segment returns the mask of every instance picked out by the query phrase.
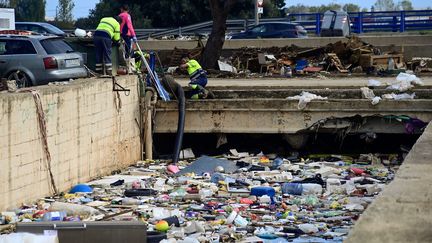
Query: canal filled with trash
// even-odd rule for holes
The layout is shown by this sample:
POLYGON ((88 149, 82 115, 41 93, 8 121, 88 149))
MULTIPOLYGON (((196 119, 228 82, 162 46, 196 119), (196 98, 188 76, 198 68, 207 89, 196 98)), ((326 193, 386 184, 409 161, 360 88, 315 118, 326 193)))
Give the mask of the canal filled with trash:
MULTIPOLYGON (((126 222, 146 225, 147 242, 319 242, 343 242, 359 217, 393 178, 404 158, 421 134, 379 134, 371 135, 359 134, 342 136, 337 133, 317 133, 298 149, 293 149, 280 134, 229 134, 225 136, 218 134, 185 134, 184 143, 178 164, 170 165, 168 159, 174 135, 155 134, 154 148, 158 159, 151 161, 140 161, 123 171, 113 171, 112 175, 73 187, 70 192, 51 197, 47 197, 1 214, 2 233, 9 233, 15 230, 20 233, 8 235, 18 237, 24 232, 45 233, 45 237, 50 237, 46 230, 48 226, 36 228, 25 222, 49 223, 63 221, 77 225, 101 221, 110 223, 115 228, 116 223, 126 222), (11 226, 17 223, 16 229, 11 226)), ((61 242, 68 242, 61 239, 66 234, 58 233, 61 242)), ((123 235, 125 240, 134 233, 123 235)))

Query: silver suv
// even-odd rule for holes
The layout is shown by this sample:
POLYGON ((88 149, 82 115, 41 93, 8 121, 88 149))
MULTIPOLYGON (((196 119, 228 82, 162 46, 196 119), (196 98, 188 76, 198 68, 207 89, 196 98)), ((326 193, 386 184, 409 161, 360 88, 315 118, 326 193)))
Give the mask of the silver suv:
POLYGON ((70 45, 66 43, 63 39, 55 36, 31 35, 0 35, 0 78, 5 78, 9 80, 17 80, 18 87, 25 87, 37 85, 43 85, 55 81, 60 81, 78 78, 87 77, 87 71, 84 65, 81 53, 75 52, 70 45))

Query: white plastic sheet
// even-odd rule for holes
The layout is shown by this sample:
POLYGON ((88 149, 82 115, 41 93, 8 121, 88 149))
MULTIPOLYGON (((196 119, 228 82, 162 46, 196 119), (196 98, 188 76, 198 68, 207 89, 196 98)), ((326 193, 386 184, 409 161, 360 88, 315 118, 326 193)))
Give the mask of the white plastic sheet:
POLYGON ((412 88, 416 85, 421 85, 425 84, 421 81, 422 80, 415 75, 406 73, 400 73, 396 78, 396 80, 386 89, 400 90, 398 91, 402 92, 406 91, 412 88))
POLYGON ((382 95, 382 98, 385 99, 403 100, 411 100, 415 98, 415 93, 410 94, 406 93, 399 94, 391 93, 390 94, 386 94, 382 95))
POLYGON ((5 235, 0 235, 0 243, 59 243, 58 238, 57 236, 53 236, 37 235, 26 233, 11 233, 13 234, 5 235))
POLYGON ((304 91, 301 94, 296 96, 286 98, 289 100, 299 100, 298 107, 300 110, 305 108, 307 104, 311 102, 313 100, 325 100, 329 99, 327 97, 323 97, 315 94, 304 91))

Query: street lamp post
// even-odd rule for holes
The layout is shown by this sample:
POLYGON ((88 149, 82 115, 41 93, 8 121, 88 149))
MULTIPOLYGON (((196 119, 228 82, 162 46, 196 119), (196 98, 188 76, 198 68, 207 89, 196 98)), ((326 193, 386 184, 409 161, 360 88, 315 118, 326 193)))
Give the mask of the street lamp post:
POLYGON ((265 0, 255 0, 255 24, 258 25, 259 23, 260 14, 264 13, 263 12, 263 1, 265 0))

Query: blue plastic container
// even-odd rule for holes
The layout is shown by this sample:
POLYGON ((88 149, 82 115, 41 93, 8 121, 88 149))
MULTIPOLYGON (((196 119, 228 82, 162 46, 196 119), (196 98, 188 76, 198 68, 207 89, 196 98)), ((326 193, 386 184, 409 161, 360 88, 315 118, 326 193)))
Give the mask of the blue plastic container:
POLYGON ((279 168, 283 163, 283 159, 278 157, 273 160, 271 169, 275 170, 279 168))
POLYGON ((275 193, 276 195, 274 188, 270 187, 252 187, 250 195, 251 195, 255 196, 260 197, 264 195, 270 196, 272 204, 276 203, 275 202, 274 199, 275 193))
POLYGON ((79 184, 75 186, 70 190, 69 194, 70 193, 92 193, 93 191, 92 187, 89 186, 85 184, 79 184))
POLYGON ((259 197, 265 195, 270 196, 268 197, 273 197, 275 196, 275 192, 274 188, 270 187, 252 187, 250 195, 251 195, 259 197))

